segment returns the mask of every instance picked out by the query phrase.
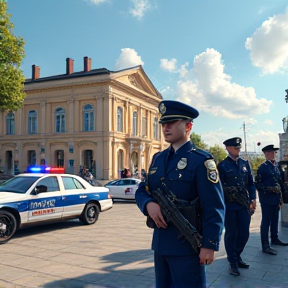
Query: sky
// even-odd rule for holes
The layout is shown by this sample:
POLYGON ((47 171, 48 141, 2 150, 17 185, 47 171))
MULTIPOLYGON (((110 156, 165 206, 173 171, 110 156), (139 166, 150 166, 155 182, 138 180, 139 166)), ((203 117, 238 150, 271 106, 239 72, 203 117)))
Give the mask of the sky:
POLYGON ((194 120, 193 131, 201 136, 202 140, 210 146, 217 144, 224 148, 223 141, 233 137, 241 137, 248 152, 259 152, 266 145, 273 144, 279 148, 279 133, 283 133, 282 119, 288 115, 288 109, 285 97, 288 86, 288 0, 244 0, 238 1, 222 0, 90 0, 7 0, 8 8, 14 28, 13 33, 24 38, 26 56, 21 67, 26 78, 31 78, 32 64, 41 66, 41 77, 64 74, 66 70, 66 57, 74 59, 74 72, 83 70, 83 57, 87 56, 92 59, 92 69, 105 68, 114 71, 141 65, 149 78, 165 100, 171 99, 185 102, 199 110, 200 116, 194 120))

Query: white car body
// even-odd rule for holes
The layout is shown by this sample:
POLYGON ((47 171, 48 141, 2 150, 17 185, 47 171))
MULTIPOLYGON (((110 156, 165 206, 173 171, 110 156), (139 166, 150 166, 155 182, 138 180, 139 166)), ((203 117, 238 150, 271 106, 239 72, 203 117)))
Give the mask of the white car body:
POLYGON ((109 193, 109 189, 102 187, 96 187, 91 185, 79 176, 67 174, 26 173, 20 174, 9 180, 0 184, 0 239, 6 231, 7 224, 2 215, 8 212, 13 214, 17 222, 17 229, 27 225, 45 221, 61 221, 73 218, 78 218, 83 222, 87 224, 93 224, 98 219, 98 214, 95 221, 82 221, 86 217, 82 214, 87 212, 87 205, 96 205, 94 212, 104 211, 112 208, 113 203, 109 193), (42 192, 40 189, 44 189, 42 192))
POLYGON ((109 189, 112 199, 120 199, 135 200, 135 193, 138 188, 139 184, 142 180, 135 178, 122 178, 115 180, 111 181, 105 185, 104 186, 109 189))

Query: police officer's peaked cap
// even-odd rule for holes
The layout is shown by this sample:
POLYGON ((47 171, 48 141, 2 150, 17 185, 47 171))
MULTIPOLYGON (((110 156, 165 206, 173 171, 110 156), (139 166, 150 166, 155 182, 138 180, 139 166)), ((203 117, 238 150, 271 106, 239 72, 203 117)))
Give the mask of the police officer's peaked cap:
POLYGON ((235 138, 231 138, 224 141, 223 144, 226 146, 228 146, 241 147, 242 139, 239 137, 233 137, 235 138))
POLYGON ((272 145, 269 145, 265 146, 262 150, 262 152, 271 151, 275 151, 279 150, 279 148, 275 148, 274 145, 270 144, 272 145))
POLYGON ((160 117, 159 123, 163 123, 171 121, 179 120, 192 119, 190 120, 197 118, 199 115, 199 111, 194 108, 186 104, 177 101, 171 100, 164 100, 162 101, 161 101, 158 108, 159 108, 159 112, 161 115, 161 119, 160 117))

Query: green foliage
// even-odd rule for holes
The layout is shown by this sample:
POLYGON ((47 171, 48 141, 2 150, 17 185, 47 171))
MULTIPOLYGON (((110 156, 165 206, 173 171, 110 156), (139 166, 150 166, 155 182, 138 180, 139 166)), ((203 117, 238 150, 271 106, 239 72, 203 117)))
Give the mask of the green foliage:
POLYGON ((212 153, 212 155, 214 159, 217 164, 221 161, 227 157, 227 154, 225 149, 216 144, 216 145, 213 146, 208 149, 210 150, 208 150, 211 155, 212 153))
POLYGON ((193 132, 192 133, 190 137, 190 140, 193 142, 196 147, 200 149, 208 151, 206 150, 208 150, 208 146, 205 142, 201 140, 201 136, 193 132))
POLYGON ((24 41, 22 37, 17 37, 13 35, 13 31, 14 25, 10 21, 11 15, 7 13, 7 3, 4 1, 0 1, 0 108, 3 110, 16 110, 23 105, 23 102, 25 97, 24 88, 24 84, 25 78, 23 72, 20 68, 22 61, 25 56, 24 45, 24 41))
POLYGON ((251 167, 252 171, 255 177, 258 168, 262 163, 266 161, 265 156, 263 155, 259 156, 251 156, 249 160, 251 167))

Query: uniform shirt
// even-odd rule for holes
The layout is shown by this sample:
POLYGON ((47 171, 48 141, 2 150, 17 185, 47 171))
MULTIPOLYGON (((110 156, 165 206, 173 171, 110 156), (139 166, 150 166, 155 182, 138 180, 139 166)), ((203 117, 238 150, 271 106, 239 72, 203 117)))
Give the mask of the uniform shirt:
POLYGON ((265 162, 260 165, 257 171, 256 182, 256 186, 258 191, 260 203, 274 205, 278 205, 280 201, 281 193, 274 193, 270 191, 267 190, 267 188, 272 188, 280 185, 282 194, 283 193, 285 193, 285 188, 282 181, 280 172, 277 166, 272 163, 271 161, 267 160, 265 162))
MULTIPOLYGON (((194 200, 199 196, 204 213, 202 227, 203 232, 202 247, 212 249, 216 251, 219 249, 219 243, 224 223, 225 206, 222 188, 218 176, 215 162, 210 154, 201 150, 196 149, 192 143, 188 141, 175 152, 170 161, 168 161, 169 154, 171 147, 154 155, 149 169, 148 178, 148 187, 150 191, 162 187, 161 177, 165 177, 165 182, 168 187, 176 196, 179 199, 190 201, 194 200), (206 168, 205 163, 211 165, 215 167, 214 171, 206 168)), ((152 249, 161 255, 190 255, 196 253, 189 242, 179 238, 180 232, 172 223, 168 223, 168 228, 154 228, 152 244, 152 249)), ((144 215, 148 216, 146 205, 154 200, 146 190, 146 183, 141 182, 136 192, 135 197, 138 206, 144 215)))
MULTIPOLYGON (((225 196, 230 192, 224 190, 234 187, 237 189, 249 192, 245 195, 247 195, 247 205, 251 204, 251 201, 256 199, 256 188, 254 184, 254 181, 249 162, 239 157, 235 162, 229 155, 225 159, 218 164, 218 169, 220 178, 223 188, 225 196)), ((226 210, 237 210, 243 208, 243 204, 236 202, 226 202, 226 210)))

